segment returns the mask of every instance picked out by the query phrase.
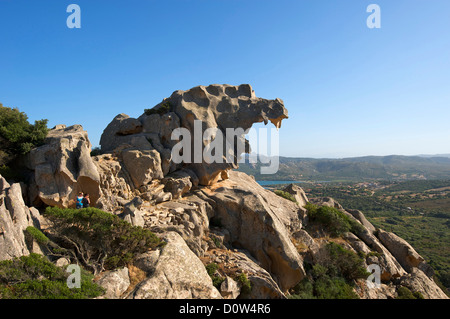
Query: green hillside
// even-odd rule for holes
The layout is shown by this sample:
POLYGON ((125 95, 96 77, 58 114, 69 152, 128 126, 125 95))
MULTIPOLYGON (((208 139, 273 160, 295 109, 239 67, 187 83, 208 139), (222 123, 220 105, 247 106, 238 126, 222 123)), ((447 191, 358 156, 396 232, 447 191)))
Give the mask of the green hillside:
POLYGON ((260 167, 269 165, 259 163, 255 164, 245 163, 240 164, 239 170, 251 175, 255 176, 256 180, 281 180, 304 181, 352 181, 375 180, 393 180, 426 179, 450 179, 450 158, 446 157, 400 156, 396 155, 390 156, 372 156, 338 159, 289 158, 287 157, 279 157, 279 169, 276 174, 266 175, 260 174, 260 167))

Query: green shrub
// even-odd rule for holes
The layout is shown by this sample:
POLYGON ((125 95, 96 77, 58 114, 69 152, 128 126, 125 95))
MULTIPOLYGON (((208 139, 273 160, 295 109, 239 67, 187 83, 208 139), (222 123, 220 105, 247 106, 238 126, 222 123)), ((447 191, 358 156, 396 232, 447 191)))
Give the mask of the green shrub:
POLYGON ((291 201, 297 203, 297 202, 292 194, 289 193, 281 190, 274 190, 275 194, 286 199, 291 201))
POLYGON ((59 299, 64 298, 77 299, 94 298, 104 293, 104 289, 92 282, 93 276, 88 273, 83 269, 81 271, 81 288, 68 288, 67 283, 67 279, 70 274, 60 267, 58 267, 49 261, 44 256, 32 253, 28 256, 24 256, 10 260, 0 261, 0 299, 59 299))
POLYGON ((47 244, 49 241, 48 237, 47 237, 38 229, 32 226, 30 226, 26 228, 26 232, 34 239, 40 244, 47 244))
POLYGON ((329 274, 337 276, 341 276, 347 280, 350 281, 358 279, 366 279, 370 274, 364 266, 364 259, 357 254, 351 251, 346 249, 340 245, 332 242, 327 244, 326 249, 329 257, 324 265, 328 268, 329 274))
POLYGON ((134 226, 114 215, 95 208, 79 209, 63 209, 55 207, 47 207, 44 214, 48 218, 52 221, 52 226, 55 242, 59 245, 62 250, 70 250, 80 263, 91 269, 96 273, 104 269, 112 269, 123 266, 132 261, 135 255, 157 247, 164 244, 155 234, 141 227, 134 226))
POLYGON ((225 278, 222 278, 224 277, 217 275, 215 275, 211 277, 213 282, 213 286, 217 288, 220 292, 220 287, 223 282, 224 280, 225 282, 225 278))
POLYGON ((330 277, 325 276, 320 278, 315 282, 314 286, 314 290, 316 295, 318 299, 359 299, 358 295, 354 292, 352 287, 342 278, 338 277, 334 277, 330 278, 330 277))
POLYGON ((215 263, 210 263, 205 266, 206 269, 208 274, 211 278, 214 286, 219 290, 222 283, 225 279, 226 278, 224 278, 215 272, 219 269, 219 266, 215 263))
POLYGON ((34 125, 29 123, 27 115, 16 108, 5 107, 0 103, 0 143, 1 147, 0 156, 0 166, 7 165, 11 163, 19 156, 27 153, 34 147, 42 144, 48 132, 47 124, 48 120, 43 120, 35 121, 34 125))
POLYGON ((344 278, 336 276, 332 276, 328 274, 328 269, 319 265, 314 265, 309 274, 309 277, 305 278, 291 290, 290 299, 359 299, 358 295, 353 291, 353 287, 344 278))
POLYGON ((290 291, 290 298, 295 299, 359 299, 358 295, 353 290, 354 280, 361 278, 366 279, 370 274, 364 267, 364 260, 357 254, 335 243, 331 242, 321 248, 323 250, 319 255, 321 256, 316 264, 313 265, 306 263, 304 268, 307 274, 305 278, 290 291))
POLYGON ((236 281, 238 281, 241 285, 241 294, 247 294, 251 292, 251 287, 252 289, 251 282, 247 277, 246 274, 242 272, 237 276, 236 281))
POLYGON ((144 112, 147 115, 157 114, 162 115, 172 111, 173 107, 171 103, 168 101, 167 101, 163 103, 158 107, 157 107, 150 109, 145 109, 144 112))
POLYGON ((220 267, 215 263, 210 263, 205 266, 205 267, 209 276, 213 276, 218 269, 220 267))
POLYGON ((308 202, 305 206, 307 210, 310 221, 314 223, 318 223, 324 226, 329 233, 334 236, 339 236, 347 232, 352 232, 356 234, 360 233, 364 229, 362 225, 345 214, 337 209, 332 207, 324 206, 318 207, 308 202))
POLYGON ((411 290, 404 286, 399 286, 401 287, 398 287, 397 291, 398 297, 397 295, 396 299, 424 299, 423 295, 419 292, 411 292, 411 290))
POLYGON ((289 300, 290 299, 316 299, 316 295, 314 293, 314 282, 307 278, 305 278, 293 288, 290 295, 288 295, 289 300))

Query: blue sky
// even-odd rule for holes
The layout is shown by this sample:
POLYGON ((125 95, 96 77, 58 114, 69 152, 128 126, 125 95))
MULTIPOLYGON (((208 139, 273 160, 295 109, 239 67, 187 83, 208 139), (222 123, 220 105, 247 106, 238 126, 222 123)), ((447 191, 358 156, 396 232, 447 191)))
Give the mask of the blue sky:
POLYGON ((338 0, 166 0, 162 1, 144 0, 111 1, 99 0, 0 0, 0 101, 5 106, 16 107, 28 114, 30 121, 47 118, 51 127, 57 124, 81 124, 87 131, 94 146, 98 145, 103 128, 120 112, 137 117, 176 90, 215 83, 251 84, 257 96, 272 99, 278 97, 284 100, 290 118, 284 121, 281 130, 280 154, 285 156, 308 157, 340 157, 369 155, 450 153, 450 0, 338 0), (72 2, 81 7, 81 29, 70 29, 66 27, 67 7, 72 2), (369 29, 366 25, 367 5, 377 3, 381 9, 381 29, 369 29))

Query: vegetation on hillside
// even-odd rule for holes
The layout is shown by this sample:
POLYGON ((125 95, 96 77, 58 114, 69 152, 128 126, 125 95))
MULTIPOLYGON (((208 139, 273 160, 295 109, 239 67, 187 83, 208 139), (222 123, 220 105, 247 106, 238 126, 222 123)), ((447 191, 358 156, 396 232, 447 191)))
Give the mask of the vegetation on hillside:
POLYGON ((335 208, 331 207, 323 206, 319 207, 311 203, 307 203, 306 207, 309 219, 309 220, 313 225, 318 223, 324 227, 331 235, 336 237, 340 236, 346 232, 351 232, 357 234, 362 231, 363 227, 362 225, 350 218, 342 212, 335 208))
POLYGON ((450 287, 450 180, 413 180, 415 181, 391 182, 385 181, 365 183, 323 183, 302 185, 308 197, 332 197, 347 209, 360 209, 374 226, 396 234, 411 244, 424 259, 434 268, 436 282, 445 287, 450 287))
POLYGON ((70 273, 65 271, 65 267, 58 267, 51 262, 44 256, 32 253, 28 256, 24 256, 10 260, 5 260, 0 262, 0 299, 81 299, 94 298, 103 294, 104 289, 92 282, 93 275, 82 269, 81 270, 81 284, 80 288, 68 288, 67 281, 70 273))
POLYGON ((396 156, 367 156, 354 158, 334 159, 296 158, 279 157, 279 169, 275 175, 261 174, 261 167, 268 165, 260 162, 254 163, 247 162, 239 164, 239 171, 255 176, 255 180, 318 181, 372 181, 389 180, 387 181, 414 179, 450 179, 450 158, 442 157, 396 156))
POLYGON ((280 190, 275 190, 274 193, 279 196, 291 201, 297 203, 297 202, 294 196, 291 194, 287 192, 280 190))
POLYGON ((306 277, 290 291, 290 298, 295 299, 359 299, 359 296, 354 292, 355 280, 360 279, 365 279, 370 275, 364 267, 364 261, 360 256, 353 252, 346 249, 340 245, 333 242, 330 242, 322 248, 322 253, 317 255, 322 257, 313 265, 305 262, 306 277))

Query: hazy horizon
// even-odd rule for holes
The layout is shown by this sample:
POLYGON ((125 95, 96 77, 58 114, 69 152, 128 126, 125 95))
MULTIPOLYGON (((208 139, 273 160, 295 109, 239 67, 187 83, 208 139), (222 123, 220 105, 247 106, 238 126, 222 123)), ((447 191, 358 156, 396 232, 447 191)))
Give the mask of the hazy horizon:
MULTIPOLYGON (((336 156, 323 157, 301 156, 285 156, 280 154, 279 157, 288 158, 297 158, 318 159, 348 159, 352 158, 371 157, 383 157, 396 156, 415 157, 432 158, 439 157, 450 158, 450 153, 446 154, 442 153, 438 154, 413 154, 411 155, 397 154, 375 155, 369 154, 370 155, 351 156, 340 157, 336 156)), ((253 153, 252 152, 251 156, 255 156, 257 154, 253 153)))

